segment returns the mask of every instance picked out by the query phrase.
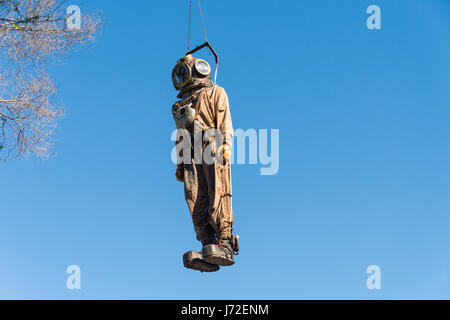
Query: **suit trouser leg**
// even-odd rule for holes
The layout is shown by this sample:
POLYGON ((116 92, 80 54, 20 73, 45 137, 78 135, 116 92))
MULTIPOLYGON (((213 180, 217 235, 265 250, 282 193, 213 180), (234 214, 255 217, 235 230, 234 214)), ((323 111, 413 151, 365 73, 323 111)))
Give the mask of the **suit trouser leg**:
POLYGON ((230 166, 215 163, 211 164, 201 163, 203 164, 191 164, 185 165, 185 196, 192 218, 197 238, 202 244, 215 243, 217 239, 231 239, 233 216, 231 202, 232 196, 231 191, 230 166))
POLYGON ((215 164, 209 165, 207 170, 210 176, 214 175, 214 179, 209 179, 209 181, 215 181, 209 186, 209 190, 211 202, 210 210, 211 222, 216 232, 217 239, 230 239, 232 232, 233 215, 232 206, 232 196, 231 183, 230 166, 216 163, 215 164))

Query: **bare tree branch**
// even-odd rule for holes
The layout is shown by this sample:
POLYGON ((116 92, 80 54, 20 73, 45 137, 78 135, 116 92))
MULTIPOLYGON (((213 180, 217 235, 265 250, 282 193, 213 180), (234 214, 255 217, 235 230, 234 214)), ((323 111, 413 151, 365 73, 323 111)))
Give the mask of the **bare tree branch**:
POLYGON ((102 25, 99 16, 83 14, 81 28, 69 30, 67 26, 67 18, 65 0, 0 0, 0 152, 0 161, 13 156, 24 156, 31 153, 41 158, 48 158, 51 154, 51 137, 57 125, 64 112, 63 107, 55 102, 56 89, 45 68, 48 63, 58 59, 87 43, 93 41, 102 25))

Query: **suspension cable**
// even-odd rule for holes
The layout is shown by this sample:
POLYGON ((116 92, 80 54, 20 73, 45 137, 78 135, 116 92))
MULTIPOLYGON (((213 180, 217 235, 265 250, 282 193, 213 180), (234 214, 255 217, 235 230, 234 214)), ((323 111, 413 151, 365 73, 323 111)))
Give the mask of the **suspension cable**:
MULTIPOLYGON (((218 57, 217 55, 210 45, 207 38, 206 28, 205 24, 201 7, 200 0, 198 0, 198 4, 202 23, 205 39, 205 44, 203 44, 200 48, 204 47, 207 44, 214 54, 216 59, 216 68, 214 78, 214 83, 215 85, 217 80, 218 66, 218 57)), ((190 43, 191 27, 192 7, 192 0, 190 0, 189 7, 189 15, 188 36, 188 52, 190 52, 190 43)), ((192 50, 196 52, 196 49, 192 50)))
POLYGON ((200 12, 201 18, 202 23, 205 37, 205 42, 209 41, 207 39, 207 37, 206 30, 204 21, 201 7, 200 2, 200 0, 198 0, 198 4, 200 12))
MULTIPOLYGON (((188 52, 190 49, 190 45, 191 27, 192 7, 192 0, 190 0, 189 9, 189 14, 188 33, 188 52)), ((200 0, 198 0, 198 4, 201 18, 204 34, 205 38, 205 42, 208 42, 207 37, 206 28, 205 24, 201 7, 200 0)))
POLYGON ((189 18, 188 35, 188 47, 187 51, 191 50, 190 49, 190 36, 191 24, 191 20, 192 4, 192 0, 190 0, 189 13, 189 18))

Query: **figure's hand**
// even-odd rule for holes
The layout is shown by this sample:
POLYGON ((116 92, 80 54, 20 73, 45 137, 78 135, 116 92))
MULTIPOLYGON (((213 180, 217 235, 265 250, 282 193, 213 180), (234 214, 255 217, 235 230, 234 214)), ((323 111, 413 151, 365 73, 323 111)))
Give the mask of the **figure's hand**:
POLYGON ((225 144, 223 144, 223 145, 219 147, 218 152, 220 158, 223 164, 227 164, 229 161, 231 157, 231 151, 229 146, 225 144))
POLYGON ((177 181, 182 182, 184 182, 184 169, 183 165, 178 165, 176 170, 175 174, 177 181))

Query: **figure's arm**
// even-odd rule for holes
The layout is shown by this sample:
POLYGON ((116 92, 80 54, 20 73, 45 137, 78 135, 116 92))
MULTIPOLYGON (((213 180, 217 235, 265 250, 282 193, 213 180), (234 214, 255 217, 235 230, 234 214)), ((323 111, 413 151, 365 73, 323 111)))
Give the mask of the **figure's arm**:
MULTIPOLYGON (((182 154, 181 156, 178 151, 177 154, 177 168, 175 173, 176 179, 180 182, 184 182, 184 166, 181 159, 182 154)), ((182 137, 179 131, 178 130, 177 137, 177 138, 175 142, 175 147, 177 151, 177 145, 180 143, 182 143, 182 137)), ((172 108, 172 115, 175 116, 176 108, 175 104, 172 108)))
POLYGON ((219 146, 219 150, 222 154, 224 163, 228 162, 231 156, 232 145, 233 137, 233 128, 229 103, 228 97, 224 88, 217 87, 214 96, 214 102, 216 117, 216 123, 217 129, 221 132, 223 139, 223 145, 219 146))
POLYGON ((183 164, 179 164, 181 165, 177 165, 177 168, 175 174, 177 181, 182 182, 184 182, 184 168, 183 164))

